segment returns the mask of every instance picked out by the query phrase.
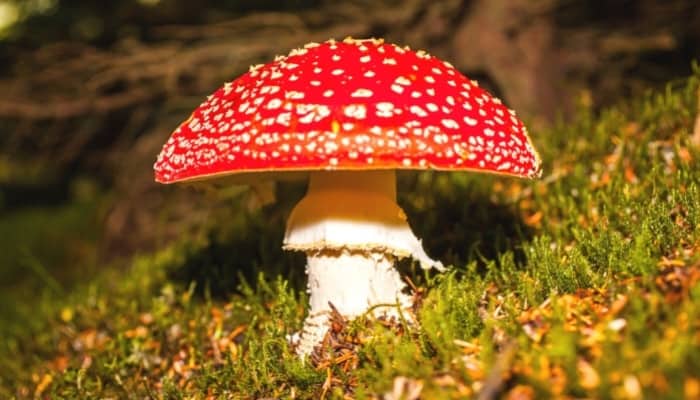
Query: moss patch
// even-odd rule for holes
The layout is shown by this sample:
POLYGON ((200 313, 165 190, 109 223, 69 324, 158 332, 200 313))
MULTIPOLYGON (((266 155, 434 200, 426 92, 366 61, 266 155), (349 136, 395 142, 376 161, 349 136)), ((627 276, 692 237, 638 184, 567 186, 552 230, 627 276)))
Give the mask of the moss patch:
POLYGON ((466 396, 530 398, 557 396, 600 398, 698 398, 700 386, 700 151, 690 143, 700 83, 700 70, 687 81, 595 116, 582 105, 577 121, 532 134, 545 162, 545 177, 534 182, 464 174, 415 174, 402 177, 400 202, 432 254, 453 264, 451 272, 437 276, 408 270, 421 298, 420 329, 361 320, 339 326, 337 334, 361 343, 349 356, 338 352, 317 367, 301 363, 289 350, 286 337, 300 328, 306 303, 300 270, 274 250, 281 228, 268 226, 270 209, 242 216, 203 239, 183 238, 183 243, 135 260, 129 271, 108 271, 94 282, 68 296, 54 297, 35 316, 42 322, 22 335, 8 338, 0 357, 1 397, 102 398, 148 397, 161 398, 380 398, 462 398, 466 396), (203 278, 211 266, 219 273, 231 264, 260 274, 228 272, 237 288, 227 291, 203 278))

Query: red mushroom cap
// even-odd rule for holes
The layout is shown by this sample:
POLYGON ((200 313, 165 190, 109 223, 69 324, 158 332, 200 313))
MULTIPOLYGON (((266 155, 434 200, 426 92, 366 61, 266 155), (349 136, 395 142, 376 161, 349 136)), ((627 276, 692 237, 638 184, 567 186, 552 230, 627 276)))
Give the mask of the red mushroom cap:
POLYGON ((472 170, 528 177, 540 176, 540 160, 527 135, 527 130, 514 112, 447 63, 421 51, 417 52, 378 40, 346 40, 342 42, 330 41, 320 44, 312 43, 266 65, 251 67, 250 71, 219 89, 197 108, 191 116, 177 128, 164 146, 154 166, 157 181, 167 183, 244 172, 317 170, 404 169, 472 170))

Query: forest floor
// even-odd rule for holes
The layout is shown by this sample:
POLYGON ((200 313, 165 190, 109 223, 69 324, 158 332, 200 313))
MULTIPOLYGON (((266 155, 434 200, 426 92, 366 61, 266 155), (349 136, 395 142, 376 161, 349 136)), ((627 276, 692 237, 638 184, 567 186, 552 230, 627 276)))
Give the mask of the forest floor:
POLYGON ((400 202, 431 254, 453 265, 445 274, 426 274, 406 264, 405 272, 415 286, 417 326, 368 320, 338 321, 331 335, 335 345, 320 352, 314 363, 302 363, 292 352, 285 338, 300 328, 306 308, 302 260, 279 252, 280 227, 270 223, 270 208, 232 212, 231 220, 195 237, 184 233, 180 242, 134 259, 129 268, 108 268, 73 289, 40 296, 23 308, 33 323, 5 332, 0 352, 0 398, 336 398, 433 399, 473 397, 482 399, 587 398, 700 398, 700 132, 693 133, 700 92, 700 70, 696 74, 684 82, 672 82, 666 91, 630 101, 595 115, 583 97, 575 121, 531 134, 543 158, 545 174, 541 180, 527 181, 472 174, 416 173, 400 178, 400 202))

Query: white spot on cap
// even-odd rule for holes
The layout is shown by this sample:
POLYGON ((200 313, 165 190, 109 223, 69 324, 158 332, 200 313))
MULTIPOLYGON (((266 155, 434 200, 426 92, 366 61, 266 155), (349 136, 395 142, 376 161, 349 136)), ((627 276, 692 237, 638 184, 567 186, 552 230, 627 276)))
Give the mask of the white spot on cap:
POLYGON ((325 150, 328 155, 337 151, 339 147, 336 142, 330 141, 325 141, 323 145, 325 150))
POLYGON ((411 84, 411 81, 408 79, 402 76, 400 76, 396 78, 394 82, 401 85, 407 86, 411 84))
POLYGON ((297 48, 299 49, 294 49, 290 52, 289 56, 297 56, 306 54, 309 51, 305 48, 297 48))
POLYGON ((470 126, 476 126, 478 121, 475 119, 471 118, 467 116, 466 116, 463 118, 465 123, 470 126))
POLYGON ((392 103, 386 102, 381 102, 376 104, 377 112, 377 116, 386 118, 391 117, 393 116, 394 106, 392 103))
POLYGON ((404 89, 403 86, 401 86, 397 84, 392 84, 391 86, 391 90, 399 94, 403 93, 404 89))
POLYGON ((433 141, 438 145, 447 143, 448 139, 448 136, 445 134, 439 133, 441 134, 437 134, 433 135, 433 141))
POLYGON ((304 97, 304 93, 297 91, 288 91, 287 93, 286 91, 285 97, 289 99, 296 99, 296 100, 305 98, 304 97))
POLYGON ((288 126, 289 126, 290 119, 291 117, 291 113, 289 112, 284 112, 279 114, 278 114, 276 118, 276 122, 281 125, 288 126))
POLYGON ((274 98, 268 102, 267 107, 268 109, 273 110, 278 108, 281 106, 282 102, 281 100, 277 98, 274 98))
POLYGON ((497 170, 499 170, 500 171, 509 169, 511 167, 511 163, 507 161, 503 163, 499 165, 498 164, 497 170))
POLYGON ((372 90, 366 89, 361 88, 356 90, 351 94, 351 97, 355 97, 356 98, 361 97, 365 98, 367 97, 371 97, 373 94, 372 90))
POLYGON ((366 106, 359 104, 352 104, 344 107, 344 115, 348 117, 359 119, 366 119, 366 106))
POLYGON ((459 124, 455 121, 451 119, 442 119, 441 121, 442 125, 449 129, 459 129, 459 124))
POLYGON ((419 117, 425 117, 428 115, 425 110, 423 110, 420 106, 414 105, 412 105, 409 110, 412 113, 418 116, 419 117))
POLYGON ((360 62, 365 63, 371 61, 371 57, 369 55, 365 55, 361 57, 360 58, 360 62))

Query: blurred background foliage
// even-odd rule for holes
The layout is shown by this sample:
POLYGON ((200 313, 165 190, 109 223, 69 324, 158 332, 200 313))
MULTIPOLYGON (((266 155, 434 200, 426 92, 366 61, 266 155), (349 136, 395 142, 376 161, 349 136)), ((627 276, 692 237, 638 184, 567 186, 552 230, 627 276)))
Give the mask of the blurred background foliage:
MULTIPOLYGON (((60 295, 101 269, 186 235, 203 237, 210 241, 209 265, 233 240, 245 248, 246 238, 217 227, 217 221, 236 217, 242 208, 255 215, 261 208, 255 197, 242 190, 206 191, 156 185, 152 178, 152 162, 170 133, 204 97, 248 68, 310 41, 374 36, 428 51, 448 61, 498 95, 529 122, 536 143, 539 128, 569 117, 581 103, 597 109, 689 74, 691 61, 700 57, 700 3, 695 0, 619 0, 610 2, 575 0, 359 0, 347 1, 313 0, 199 1, 171 0, 0 0, 0 303, 0 330, 17 330, 31 321, 21 304, 41 294, 60 295)), ((266 223, 282 221, 304 186, 290 184, 276 188, 278 202, 265 206, 266 223)), ((455 214, 481 214, 474 224, 498 220, 509 233, 522 233, 520 224, 494 210, 455 210, 455 214)), ((454 244, 478 239, 461 237, 427 243, 431 252, 454 261, 464 260, 465 254, 453 254, 454 244)), ((274 245, 259 244, 248 254, 259 263, 282 253, 274 245)), ((422 199, 404 194, 401 200, 411 215, 429 213, 422 199)), ((404 188, 420 188, 421 183, 410 177, 403 180, 404 188)), ((429 220, 427 229, 440 229, 442 215, 429 220)), ((243 222, 255 229, 261 223, 253 217, 243 222)), ((489 255, 489 247, 466 249, 489 255)), ((196 261, 189 274, 198 274, 196 261)))

